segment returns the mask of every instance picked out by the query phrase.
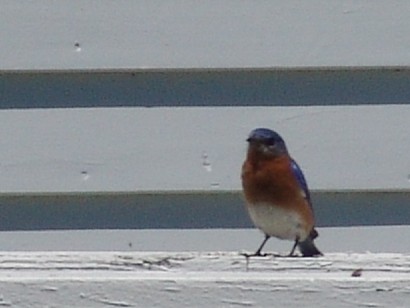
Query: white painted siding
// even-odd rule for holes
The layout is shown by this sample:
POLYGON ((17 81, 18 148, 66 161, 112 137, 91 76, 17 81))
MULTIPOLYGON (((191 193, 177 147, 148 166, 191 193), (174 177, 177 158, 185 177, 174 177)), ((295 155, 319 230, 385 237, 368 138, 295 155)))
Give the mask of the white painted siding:
POLYGON ((91 1, 75 0, 52 1, 48 0, 28 1, 3 0, 0 4, 0 70, 128 69, 200 68, 287 67, 370 66, 408 66, 410 62, 410 41, 408 33, 410 26, 410 3, 406 1, 363 0, 353 1, 331 1, 323 0, 301 1, 237 1, 233 0, 219 1, 120 1, 98 0, 91 1))
POLYGON ((410 186, 409 176, 410 172, 410 136, 409 131, 410 105, 373 106, 270 107, 168 108, 113 108, 4 110, 0 111, 0 192, 104 192, 127 191, 213 191, 240 190, 240 169, 245 153, 247 135, 251 129, 262 126, 275 128, 287 141, 290 151, 304 169, 311 188, 317 190, 408 190, 410 186))

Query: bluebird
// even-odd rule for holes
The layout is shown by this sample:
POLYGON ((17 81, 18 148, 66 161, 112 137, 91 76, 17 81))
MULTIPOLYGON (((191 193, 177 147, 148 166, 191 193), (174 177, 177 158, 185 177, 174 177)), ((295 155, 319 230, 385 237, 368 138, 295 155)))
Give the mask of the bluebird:
POLYGON ((294 241, 294 244, 288 256, 293 256, 297 246, 304 257, 309 257, 322 255, 315 245, 313 240, 319 235, 315 228, 314 215, 309 190, 304 176, 296 161, 292 159, 282 138, 277 132, 264 128, 257 128, 252 131, 247 139, 248 145, 247 155, 242 167, 242 185, 248 211, 251 219, 255 226, 261 230, 265 235, 263 242, 254 254, 246 256, 262 256, 262 249, 270 237, 294 241))

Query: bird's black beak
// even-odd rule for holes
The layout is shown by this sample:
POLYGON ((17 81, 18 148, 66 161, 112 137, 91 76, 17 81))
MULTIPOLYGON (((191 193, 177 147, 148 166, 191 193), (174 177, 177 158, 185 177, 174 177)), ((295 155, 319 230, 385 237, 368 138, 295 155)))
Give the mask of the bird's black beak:
POLYGON ((245 140, 249 143, 256 143, 260 142, 260 139, 256 138, 254 138, 250 137, 245 140))

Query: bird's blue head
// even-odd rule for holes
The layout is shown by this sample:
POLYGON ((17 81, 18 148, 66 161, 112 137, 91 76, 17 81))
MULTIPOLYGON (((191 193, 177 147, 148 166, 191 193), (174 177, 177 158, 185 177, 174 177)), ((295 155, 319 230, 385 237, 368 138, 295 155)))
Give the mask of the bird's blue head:
POLYGON ((247 140, 249 143, 250 148, 257 150, 259 152, 268 156, 279 156, 288 153, 286 145, 282 137, 276 132, 272 130, 265 128, 258 128, 251 131, 247 140))

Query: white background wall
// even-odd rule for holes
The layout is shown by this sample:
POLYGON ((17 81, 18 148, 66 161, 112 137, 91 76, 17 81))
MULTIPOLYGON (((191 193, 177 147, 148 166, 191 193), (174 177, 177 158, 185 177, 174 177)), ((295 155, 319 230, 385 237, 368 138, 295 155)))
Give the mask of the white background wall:
POLYGON ((409 131, 410 107, 405 105, 373 106, 270 107, 166 108, 108 108, 7 110, 0 110, 0 191, 4 193, 86 192, 163 191, 240 191, 240 168, 245 155, 247 134, 255 127, 272 127, 281 133, 287 142, 291 153, 299 162, 304 170, 313 190, 408 190, 410 186, 410 136, 409 131))
POLYGON ((302 1, 200 1, 117 1, 99 0, 89 1, 75 0, 51 1, 47 0, 33 1, 2 0, 0 12, 0 69, 7 70, 103 69, 186 68, 300 67, 357 66, 408 66, 410 57, 410 42, 408 34, 410 4, 406 1, 361 0, 329 1, 324 0, 302 1))

